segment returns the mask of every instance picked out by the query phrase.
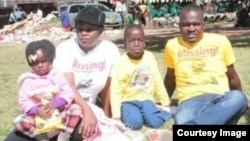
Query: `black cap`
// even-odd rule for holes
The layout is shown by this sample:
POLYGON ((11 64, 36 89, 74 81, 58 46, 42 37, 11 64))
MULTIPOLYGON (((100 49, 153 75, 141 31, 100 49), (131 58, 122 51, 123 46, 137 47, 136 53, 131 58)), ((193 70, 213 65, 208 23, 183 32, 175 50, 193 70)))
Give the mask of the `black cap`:
POLYGON ((89 7, 91 6, 84 8, 83 8, 79 11, 75 19, 76 25, 79 22, 83 22, 93 25, 100 26, 104 26, 105 21, 105 17, 106 17, 104 13, 104 12, 99 9, 95 7, 89 7))

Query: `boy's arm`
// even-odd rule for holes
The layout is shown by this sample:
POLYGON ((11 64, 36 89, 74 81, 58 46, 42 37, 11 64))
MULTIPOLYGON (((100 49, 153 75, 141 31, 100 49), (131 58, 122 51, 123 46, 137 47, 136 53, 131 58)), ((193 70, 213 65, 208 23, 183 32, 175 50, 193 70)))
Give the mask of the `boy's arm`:
POLYGON ((112 69, 111 73, 112 77, 112 80, 110 84, 110 96, 111 112, 112 118, 116 119, 120 119, 121 117, 121 110, 122 96, 123 86, 118 75, 120 75, 117 73, 122 73, 118 66, 114 66, 112 69))
POLYGON ((111 78, 110 76, 107 80, 106 84, 104 88, 101 92, 100 95, 102 106, 103 109, 106 115, 106 116, 111 117, 111 113, 110 98, 110 88, 111 78))

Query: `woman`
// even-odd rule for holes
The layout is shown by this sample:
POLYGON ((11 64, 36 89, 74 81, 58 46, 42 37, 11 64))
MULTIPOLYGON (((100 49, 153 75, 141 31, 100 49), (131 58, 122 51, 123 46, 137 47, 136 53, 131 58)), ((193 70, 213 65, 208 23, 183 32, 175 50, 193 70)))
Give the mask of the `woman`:
MULTIPOLYGON (((109 74, 114 60, 120 56, 119 51, 116 45, 112 42, 103 40, 99 40, 99 38, 104 29, 105 15, 101 10, 91 7, 81 9, 76 17, 76 38, 72 38, 60 44, 56 49, 56 58, 54 62, 54 68, 64 73, 73 90, 75 94, 75 98, 74 102, 80 106, 82 110, 83 117, 77 128, 71 136, 71 140, 74 141, 83 140, 81 139, 85 137, 89 137, 94 134, 97 128, 97 119, 96 117, 88 105, 86 101, 92 103, 96 103, 96 100, 99 94, 102 101, 102 107, 106 115, 110 115, 109 90, 110 81, 111 79, 109 74)), ((4 141, 32 141, 35 139, 28 138, 17 132, 12 132, 4 141)))

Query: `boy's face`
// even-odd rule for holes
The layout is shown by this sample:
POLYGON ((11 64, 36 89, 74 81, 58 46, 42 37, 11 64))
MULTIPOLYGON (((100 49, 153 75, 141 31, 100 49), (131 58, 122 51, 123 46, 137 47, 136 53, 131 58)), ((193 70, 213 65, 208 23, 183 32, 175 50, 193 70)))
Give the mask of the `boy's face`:
POLYGON ((129 57, 133 59, 140 59, 142 56, 144 51, 145 45, 145 36, 143 31, 139 29, 135 28, 132 28, 128 30, 125 38, 125 46, 127 49, 129 57))

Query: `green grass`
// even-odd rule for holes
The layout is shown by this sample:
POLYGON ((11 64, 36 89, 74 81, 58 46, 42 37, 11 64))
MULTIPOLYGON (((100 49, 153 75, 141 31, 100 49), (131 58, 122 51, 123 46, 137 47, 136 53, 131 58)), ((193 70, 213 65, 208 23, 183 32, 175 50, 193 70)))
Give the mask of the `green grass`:
MULTIPOLYGON (((1 141, 5 138, 7 134, 11 132, 13 128, 12 122, 15 117, 20 113, 20 109, 18 105, 17 99, 18 91, 18 86, 16 82, 19 75, 30 70, 27 64, 25 59, 24 54, 25 45, 20 45, 14 44, 8 45, 4 44, 0 44, 0 124, 1 122, 0 131, 0 141, 1 141)), ((248 98, 250 95, 250 66, 249 68, 250 61, 249 57, 250 51, 250 47, 249 43, 250 39, 250 33, 240 37, 239 36, 229 37, 232 42, 237 60, 235 67, 240 76, 242 83, 243 89, 248 98)), ((162 76, 165 76, 166 69, 163 63, 163 49, 153 50, 152 51, 157 59, 158 63, 162 76)), ((250 124, 249 111, 240 119, 239 124, 250 124)), ((168 127, 172 127, 171 126, 172 121, 171 121, 164 126, 168 127)), ((120 49, 121 52, 124 52, 124 49, 120 49)))
POLYGON ((7 134, 13 129, 12 122, 15 116, 16 116, 20 113, 20 109, 17 102, 17 98, 18 86, 16 81, 20 74, 24 72, 29 70, 28 66, 25 59, 24 58, 24 47, 19 45, 5 45, 1 44, 0 47, 0 100, 0 120, 1 124, 0 129, 0 140, 3 140, 3 137, 7 134))

